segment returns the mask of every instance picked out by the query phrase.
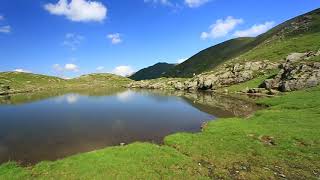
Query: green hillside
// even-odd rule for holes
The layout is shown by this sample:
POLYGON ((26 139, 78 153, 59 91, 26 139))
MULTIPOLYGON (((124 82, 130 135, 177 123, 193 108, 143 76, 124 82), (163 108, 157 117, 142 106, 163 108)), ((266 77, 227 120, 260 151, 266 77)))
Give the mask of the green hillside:
POLYGON ((320 47, 319 43, 320 41, 320 9, 316 9, 316 10, 289 20, 277 26, 265 33, 255 38, 239 38, 230 40, 204 50, 195 55, 183 63, 176 66, 166 75, 169 77, 191 77, 196 74, 211 70, 228 60, 234 59, 234 61, 270 60, 275 61, 280 61, 289 54, 293 52, 298 52, 317 51, 320 47))
POLYGON ((238 39, 233 39, 219 44, 204 50, 193 56, 186 61, 178 65, 170 71, 167 75, 169 77, 191 77, 195 74, 199 74, 203 72, 211 69, 224 62, 229 59, 233 58, 239 55, 243 52, 245 52, 252 47, 248 45, 255 39, 253 38, 236 38, 238 39))
POLYGON ((133 81, 128 78, 112 74, 106 73, 96 73, 94 74, 83 75, 77 78, 72 79, 68 80, 68 82, 70 85, 81 86, 88 86, 86 85, 93 86, 101 86, 106 87, 106 86, 110 87, 121 86, 125 85, 130 82, 133 81))
POLYGON ((162 63, 158 63, 154 65, 140 70, 128 78, 135 80, 142 80, 153 79, 158 78, 163 76, 168 72, 175 67, 175 64, 162 63))
POLYGON ((251 43, 254 48, 238 57, 238 60, 242 61, 255 60, 262 60, 266 59, 274 61, 278 61, 284 58, 289 54, 293 52, 300 52, 315 51, 319 50, 320 46, 320 9, 317 9, 308 13, 297 17, 283 23, 279 25, 267 32, 259 36, 251 43))
POLYGON ((29 73, 13 72, 2 72, 0 75, 0 94, 13 93, 32 92, 44 90, 71 89, 81 88, 104 87, 120 87, 125 85, 133 81, 127 78, 111 74, 92 74, 80 76, 80 77, 68 80, 56 77, 36 74, 29 73))
POLYGON ((43 89, 51 89, 58 88, 62 86, 66 85, 67 81, 63 79, 57 77, 42 75, 29 73, 13 72, 4 72, 0 73, 0 92, 5 90, 8 91, 15 93, 16 92, 22 92, 35 91, 43 89))

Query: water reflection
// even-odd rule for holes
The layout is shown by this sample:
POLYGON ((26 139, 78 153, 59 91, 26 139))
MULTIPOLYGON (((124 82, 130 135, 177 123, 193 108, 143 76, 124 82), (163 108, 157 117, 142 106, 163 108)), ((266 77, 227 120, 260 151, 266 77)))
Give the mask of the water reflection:
POLYGON ((133 99, 134 95, 134 92, 130 90, 128 90, 124 92, 117 93, 117 95, 116 95, 118 99, 119 100, 123 102, 127 102, 133 99))
POLYGON ((12 96, 0 96, 0 163, 10 160, 19 161, 25 164, 30 163, 35 163, 42 160, 53 160, 78 153, 85 152, 110 146, 137 141, 146 141, 160 143, 164 136, 180 131, 193 132, 199 131, 202 123, 220 117, 229 117, 237 115, 243 116, 254 110, 256 106, 240 99, 205 93, 194 94, 185 92, 155 91, 137 91, 122 89, 99 89, 85 90, 75 90, 46 92, 26 94, 20 94, 12 96))

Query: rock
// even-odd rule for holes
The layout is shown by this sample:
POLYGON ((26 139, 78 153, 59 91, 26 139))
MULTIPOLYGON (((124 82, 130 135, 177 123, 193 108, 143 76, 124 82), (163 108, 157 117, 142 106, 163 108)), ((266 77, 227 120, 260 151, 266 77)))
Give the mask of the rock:
POLYGON ((166 83, 165 80, 159 79, 160 80, 140 81, 134 82, 128 85, 128 87, 133 88, 165 89, 188 90, 216 90, 216 89, 235 84, 244 82, 252 79, 259 74, 264 74, 262 73, 269 70, 276 69, 279 65, 279 64, 266 61, 258 61, 254 62, 247 62, 231 64, 227 64, 223 66, 218 70, 211 72, 207 72, 196 76, 189 80, 183 82, 178 79, 174 79, 174 78, 166 83))
POLYGON ((320 84, 320 63, 316 62, 300 61, 312 56, 316 56, 314 55, 318 53, 309 52, 307 53, 294 53, 290 54, 287 58, 287 62, 281 65, 279 73, 272 79, 267 79, 258 87, 263 88, 270 90, 278 90, 284 92, 293 91, 302 89, 307 88, 314 87, 320 84))
POLYGON ((264 88, 252 88, 248 90, 247 93, 254 94, 267 94, 270 92, 264 88))
POLYGON ((178 90, 184 90, 185 87, 183 83, 179 82, 178 82, 174 84, 174 88, 178 90))
POLYGON ((307 53, 292 53, 288 55, 286 59, 287 62, 295 62, 300 60, 304 58, 302 57, 305 57, 307 53))

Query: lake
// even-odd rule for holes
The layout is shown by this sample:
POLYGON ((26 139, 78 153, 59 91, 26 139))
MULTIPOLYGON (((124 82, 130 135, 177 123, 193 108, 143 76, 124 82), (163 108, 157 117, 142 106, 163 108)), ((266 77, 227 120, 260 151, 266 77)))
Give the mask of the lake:
POLYGON ((221 117, 246 116, 256 110, 257 106, 243 99, 208 93, 167 92, 163 91, 138 91, 122 89, 94 89, 92 90, 83 90, 43 92, 30 94, 22 94, 0 97, 0 163, 11 161, 16 161, 26 165, 33 164, 45 160, 54 160, 75 154, 90 151, 124 143, 126 144, 137 141, 158 143, 162 143, 163 138, 167 135, 178 132, 198 132, 204 122, 221 117))

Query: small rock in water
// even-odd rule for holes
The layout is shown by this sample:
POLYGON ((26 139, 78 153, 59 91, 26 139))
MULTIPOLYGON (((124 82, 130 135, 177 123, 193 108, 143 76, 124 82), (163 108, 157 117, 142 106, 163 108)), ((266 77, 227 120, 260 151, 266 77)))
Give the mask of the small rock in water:
POLYGON ((126 144, 124 143, 120 143, 120 146, 124 146, 126 144))

